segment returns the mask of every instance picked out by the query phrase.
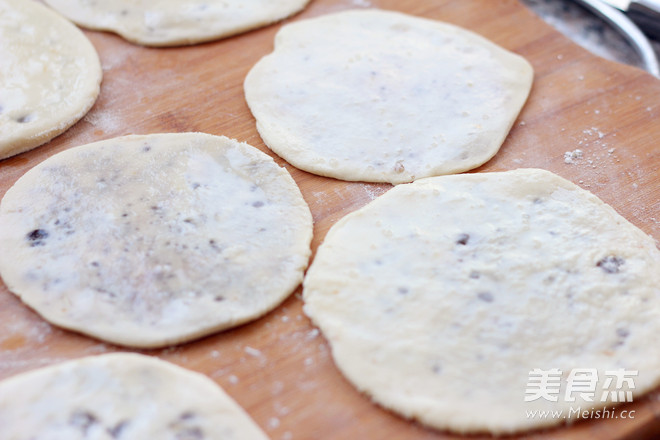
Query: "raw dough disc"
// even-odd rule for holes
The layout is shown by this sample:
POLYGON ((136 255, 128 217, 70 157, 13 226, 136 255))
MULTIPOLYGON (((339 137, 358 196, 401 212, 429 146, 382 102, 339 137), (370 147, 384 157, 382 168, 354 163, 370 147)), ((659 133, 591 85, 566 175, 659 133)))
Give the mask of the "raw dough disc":
MULTIPOLYGON (((654 342, 660 329, 660 253, 651 239, 594 196, 550 172, 538 170, 517 171, 436 177, 397 187, 332 226, 304 280, 305 310, 329 341, 336 364, 355 386, 382 405, 433 427, 463 432, 482 431, 505 433, 565 422, 562 418, 527 417, 527 410, 563 409, 566 416, 571 408, 589 409, 592 404, 571 393, 576 402, 564 401, 568 374, 576 368, 598 369, 600 387, 606 387, 604 372, 621 369, 639 371, 633 379, 637 396, 658 384, 660 376, 660 349, 654 342), (541 398, 525 403, 529 372, 536 368, 547 371, 558 367, 564 374, 557 403, 541 398)), ((602 405, 600 389, 595 393, 594 405, 602 405)))
POLYGON ((0 206, 0 274, 9 289, 50 322, 116 343, 130 346, 153 347, 186 341, 255 319, 275 307, 299 285, 310 254, 312 223, 310 211, 293 179, 267 155, 246 144, 222 137, 196 133, 125 136, 62 151, 29 171, 6 194, 0 206))
POLYGON ((249 72, 244 85, 246 98, 264 142, 275 152, 297 167, 313 173, 345 180, 401 183, 424 177, 465 171, 483 164, 498 151, 528 95, 532 80, 532 68, 524 59, 469 31, 441 22, 378 10, 361 10, 336 13, 286 25, 277 33, 274 52, 261 59, 249 72))
POLYGON ((138 354, 116 353, 79 359, 21 374, 0 382, 0 424, 5 440, 44 439, 116 439, 125 440, 152 439, 267 440, 267 437, 248 415, 213 381, 201 374, 190 371, 158 359, 138 354))
POLYGON ((44 0, 50 5, 76 23, 87 28, 114 32, 135 43, 151 46, 170 46, 191 44, 218 39, 261 27, 283 19, 303 9, 309 0, 174 0, 44 0))
POLYGON ((87 113, 94 103, 99 93, 102 74, 99 58, 94 48, 82 32, 69 22, 43 5, 34 1, 20 0, 0 0, 0 160, 39 146, 65 131, 87 113))

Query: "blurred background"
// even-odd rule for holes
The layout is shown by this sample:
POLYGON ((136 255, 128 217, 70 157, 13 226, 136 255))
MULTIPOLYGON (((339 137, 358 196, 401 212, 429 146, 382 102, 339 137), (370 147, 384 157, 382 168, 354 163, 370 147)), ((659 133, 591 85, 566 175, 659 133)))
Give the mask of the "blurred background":
MULTIPOLYGON (((582 6, 576 0, 521 0, 522 3, 558 30, 577 43, 594 53, 604 58, 642 68, 640 57, 622 35, 604 20, 582 6)), ((660 41, 649 39, 652 47, 658 58, 660 58, 660 41)))

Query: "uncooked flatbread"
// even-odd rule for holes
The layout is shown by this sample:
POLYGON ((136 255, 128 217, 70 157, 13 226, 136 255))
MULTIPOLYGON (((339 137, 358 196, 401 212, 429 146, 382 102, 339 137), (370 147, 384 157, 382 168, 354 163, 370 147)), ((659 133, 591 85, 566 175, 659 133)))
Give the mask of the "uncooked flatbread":
POLYGON ((115 32, 130 41, 147 46, 170 46, 191 44, 218 39, 261 27, 283 19, 303 9, 309 0, 174 0, 44 0, 51 6, 76 23, 87 28, 115 32))
POLYGON ((0 160, 39 146, 65 131, 86 114, 92 106, 99 94, 102 75, 99 58, 94 48, 85 36, 72 24, 44 6, 32 0, 0 0, 0 160))
POLYGON ((214 382, 203 375, 148 356, 125 353, 119 353, 83 358, 17 375, 0 383, 0 424, 4 440, 49 439, 83 440, 94 439, 144 440, 149 439, 177 440, 267 440, 267 436, 236 403, 214 382))
POLYGON ((564 410, 563 415, 571 417, 570 409, 600 407, 608 371, 623 369, 639 372, 633 379, 636 397, 660 383, 660 349, 654 342, 660 329, 660 253, 651 239, 594 196, 548 171, 529 170, 436 177, 397 187, 332 226, 304 280, 304 308, 329 341, 336 364, 355 386, 385 407, 430 426, 462 432, 487 431, 500 434, 565 422, 564 417, 527 417, 527 410, 564 410), (580 368, 597 369, 599 381, 593 404, 571 393, 576 402, 564 401, 568 374, 580 368), (535 397, 533 388, 526 394, 531 370, 560 369, 563 374, 558 403, 535 397))
POLYGON ((337 13, 286 25, 277 33, 274 52, 261 59, 249 72, 244 85, 247 102, 257 121, 257 128, 266 145, 296 167, 316 174, 347 180, 400 183, 424 177, 465 171, 483 164, 498 151, 528 95, 532 80, 532 68, 524 59, 469 31, 441 22, 378 10, 362 10, 337 13))
POLYGON ((132 346, 153 347, 186 341, 255 319, 275 307, 299 285, 310 254, 312 223, 310 211, 293 179, 267 155, 250 146, 227 138, 197 133, 127 136, 91 144, 61 152, 26 173, 6 194, 0 206, 0 274, 9 289, 50 322, 115 343, 132 346))

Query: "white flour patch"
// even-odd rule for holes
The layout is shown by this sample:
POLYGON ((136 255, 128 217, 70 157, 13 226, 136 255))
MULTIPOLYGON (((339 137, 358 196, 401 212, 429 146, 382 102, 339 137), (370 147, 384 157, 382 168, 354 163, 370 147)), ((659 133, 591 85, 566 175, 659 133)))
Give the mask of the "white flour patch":
POLYGON ((583 151, 579 149, 575 149, 577 150, 570 151, 566 151, 564 154, 564 162, 567 164, 572 164, 577 160, 582 158, 583 156, 583 151))

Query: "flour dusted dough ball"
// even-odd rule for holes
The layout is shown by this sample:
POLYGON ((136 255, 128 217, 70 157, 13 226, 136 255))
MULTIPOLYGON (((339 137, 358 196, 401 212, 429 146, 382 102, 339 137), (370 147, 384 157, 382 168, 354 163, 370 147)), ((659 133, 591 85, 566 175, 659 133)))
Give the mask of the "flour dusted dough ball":
POLYGON ((38 165, 17 181, 0 203, 0 274, 9 289, 51 323, 119 344, 143 347, 155 347, 186 341, 253 320, 275 307, 299 285, 310 254, 312 223, 310 212, 290 174, 257 148, 227 138, 198 133, 124 136, 63 151, 38 165))
POLYGON ((85 440, 96 439, 143 440, 147 439, 190 440, 267 440, 267 436, 250 418, 216 383, 204 376, 158 359, 136 354, 116 353, 79 359, 21 374, 0 382, 0 423, 4 440, 47 439, 85 440))
POLYGON ((359 10, 331 14, 286 25, 276 35, 274 52, 261 59, 250 71, 245 81, 245 95, 250 108, 257 121, 257 128, 267 146, 296 167, 317 174, 345 180, 400 183, 424 177, 465 171, 483 164, 498 151, 527 97, 532 83, 532 68, 524 59, 471 32, 446 23, 397 13, 377 10, 359 10))
POLYGON ((65 131, 85 115, 92 106, 99 94, 102 75, 99 59, 93 46, 75 26, 38 2, 31 0, 0 0, 0 159, 18 154, 43 144, 65 131))
POLYGON ((117 33, 129 41, 149 46, 170 46, 191 44, 218 39, 261 27, 283 19, 303 9, 310 0, 115 0, 44 0, 52 7, 79 25, 92 29, 105 30, 117 33))
MULTIPOLYGON (((660 348, 654 342, 660 329, 660 253, 654 241, 590 193, 547 171, 526 169, 513 171, 434 177, 399 186, 336 223, 327 234, 304 281, 305 310, 329 340, 336 365, 354 385, 383 406, 435 428, 464 432, 487 431, 500 434, 562 423, 563 417, 528 416, 528 411, 563 410, 563 416, 578 418, 570 409, 596 410, 613 401, 610 391, 628 392, 628 382, 608 384, 608 371, 629 371, 636 397, 658 385, 660 377, 660 348), (568 388, 568 377, 584 369, 598 371, 590 402, 568 388), (556 395, 550 385, 545 390, 558 401, 554 402, 534 393, 544 388, 529 386, 530 377, 543 377, 537 370, 562 372, 556 395)), ((582 375, 583 382, 574 391, 589 392, 589 376, 582 375)))

